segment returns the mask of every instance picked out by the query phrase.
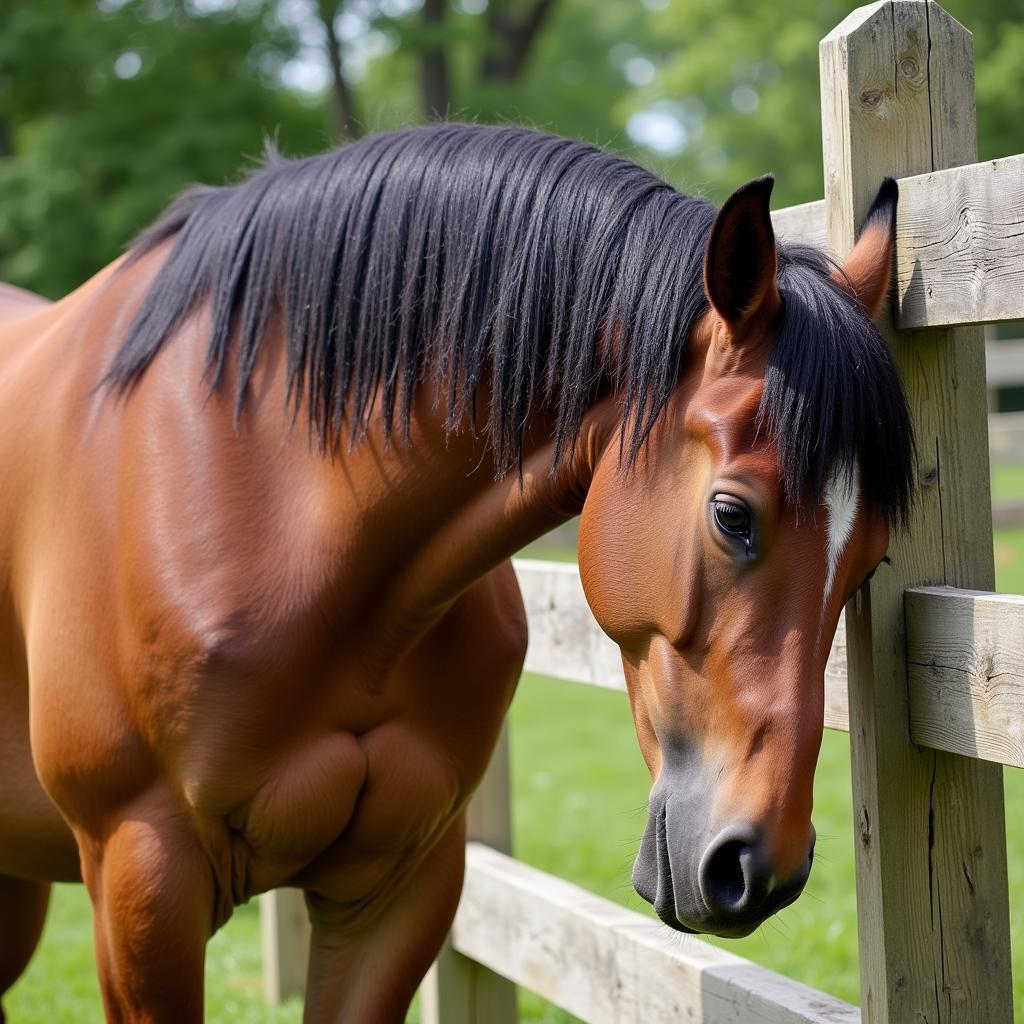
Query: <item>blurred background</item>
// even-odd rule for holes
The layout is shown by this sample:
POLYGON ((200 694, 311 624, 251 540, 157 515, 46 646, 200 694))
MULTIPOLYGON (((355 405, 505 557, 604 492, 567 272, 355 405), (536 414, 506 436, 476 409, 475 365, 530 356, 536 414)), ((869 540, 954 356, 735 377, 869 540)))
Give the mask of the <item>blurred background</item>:
MULTIPOLYGON (((298 0, 5 0, 0 5, 0 279, 58 298, 105 264, 186 184, 229 182, 261 153, 264 137, 276 138, 287 155, 308 154, 366 133, 441 116, 478 121, 514 121, 587 140, 631 155, 681 188, 720 200, 740 182, 770 170, 778 174, 775 201, 780 207, 822 196, 817 42, 856 5, 835 0, 732 0, 298 0)), ((944 6, 975 33, 980 159, 1024 151, 1024 8, 1019 0, 948 0, 944 6)))
MULTIPOLYGON (((738 183, 774 170, 778 207, 822 197, 817 43, 857 5, 833 0, 328 0, 0 0, 0 278, 57 299, 104 265, 184 187, 194 182, 229 183, 257 161, 268 136, 288 155, 310 154, 366 133, 439 117, 522 123, 591 141, 639 160, 682 189, 721 201, 738 183)), ((642 833, 648 784, 624 695, 526 676, 511 712, 516 855, 641 912, 649 912, 629 886, 630 866, 642 833)), ((721 943, 741 954, 855 1003, 859 995, 848 741, 827 731, 816 781, 815 818, 819 836, 815 870, 803 899, 743 942, 721 943)), ((100 1019, 88 901, 82 887, 58 887, 41 951, 7 1003, 9 1020, 23 1024, 77 1024, 100 1019)), ((1024 151, 1024 4, 1019 0, 942 0, 975 35, 980 160, 1024 151)), ((993 431, 997 582, 1001 590, 1024 593, 1024 416, 1007 410, 1024 409, 1024 344, 992 337, 989 359, 993 431)), ((260 992, 259 918, 254 904, 241 908, 209 946, 207 1020, 299 1022, 299 1001, 268 1010, 260 992)), ((1017 1017, 1024 1019, 1024 772, 1006 771, 1017 1017)), ((523 1020, 553 1022, 573 1019, 533 996, 523 995, 523 1020)), ((571 526, 530 553, 574 560, 571 526)), ((1024 337, 1024 329, 1010 324, 1001 333, 1024 337)), ((666 932, 666 944, 689 940, 666 932)))

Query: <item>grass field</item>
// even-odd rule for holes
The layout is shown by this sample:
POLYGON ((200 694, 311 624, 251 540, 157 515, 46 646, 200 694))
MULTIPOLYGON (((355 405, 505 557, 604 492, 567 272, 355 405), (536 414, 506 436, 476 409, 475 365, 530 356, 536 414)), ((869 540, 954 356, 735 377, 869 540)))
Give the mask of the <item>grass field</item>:
MULTIPOLYGON (((649 910, 629 887, 630 869, 642 829, 648 780, 635 740, 625 695, 529 676, 522 682, 511 713, 516 853, 520 858, 642 912, 649 910)), ((728 949, 851 1002, 858 1000, 856 927, 852 822, 847 737, 826 731, 816 779, 814 818, 819 837, 814 870, 803 898, 746 940, 718 942, 728 949)), ((93 961, 88 902, 82 887, 61 886, 56 889, 44 942, 31 967, 5 1001, 10 1024, 84 1024, 101 1018, 93 961)), ((260 988, 259 925, 256 904, 241 908, 210 944, 207 968, 207 1020, 214 1022, 299 1022, 302 1010, 297 1000, 273 1012, 263 1005, 260 988)), ((1024 772, 1005 770, 1016 1018, 1024 1021, 1024 772)), ((1024 529, 998 530, 995 541, 998 584, 1002 591, 1024 593, 1024 529)), ((525 992, 520 1001, 524 1021, 565 1022, 575 1019, 525 992)), ((995 493, 1024 493, 1024 469, 995 475, 995 493)), ((701 940, 669 937, 667 941, 692 942, 701 940)))

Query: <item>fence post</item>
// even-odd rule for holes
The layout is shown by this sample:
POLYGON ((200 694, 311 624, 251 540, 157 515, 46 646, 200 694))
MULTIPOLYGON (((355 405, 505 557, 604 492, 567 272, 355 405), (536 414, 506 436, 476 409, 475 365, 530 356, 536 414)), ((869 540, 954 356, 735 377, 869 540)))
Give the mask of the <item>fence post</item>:
MULTIPOLYGON (((994 581, 987 443, 985 365, 981 328, 885 331, 905 378, 919 445, 919 479, 911 530, 892 541, 892 567, 883 567, 850 605, 847 618, 862 1010, 866 1022, 984 1022, 1008 1024, 1012 1019, 1002 767, 918 747, 909 738, 903 589, 913 584, 934 583, 990 590, 994 581)), ((829 246, 841 258, 853 247, 854 231, 885 175, 900 177, 974 162, 976 153, 972 36, 937 4, 920 0, 890 0, 857 9, 821 42, 820 55, 826 204, 829 246)))
MULTIPOLYGON (((452 948, 449 939, 421 986, 422 1024, 515 1024, 517 1018, 516 985, 485 967, 463 956, 452 948)), ((483 780, 469 806, 467 828, 469 838, 487 844, 506 854, 511 854, 511 799, 508 727, 506 723, 483 780)))
POLYGON ((264 996, 267 1003, 273 1007, 293 996, 304 995, 310 945, 311 930, 303 893, 299 889, 281 888, 260 895, 260 915, 262 946, 262 967, 264 996))

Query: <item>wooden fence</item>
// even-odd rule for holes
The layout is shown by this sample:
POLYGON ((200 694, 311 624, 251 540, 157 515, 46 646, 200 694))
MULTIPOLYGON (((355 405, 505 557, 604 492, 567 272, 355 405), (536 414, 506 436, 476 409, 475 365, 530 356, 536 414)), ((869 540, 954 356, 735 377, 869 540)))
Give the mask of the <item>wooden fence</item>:
MULTIPOLYGON (((999 392, 1005 388, 1024 389, 1024 339, 993 341, 986 342, 986 372, 989 395, 989 446, 991 465, 996 466, 1024 466, 1024 411, 999 412, 999 392)), ((1024 526, 1024 494, 993 494, 992 513, 994 526, 1024 526)))
MULTIPOLYGON (((503 740, 471 809, 466 884, 451 936, 423 988, 424 1024, 509 1024, 516 1019, 515 984, 526 986, 587 1021, 610 1022, 890 1022, 1010 1024, 1012 1013, 1002 764, 1024 767, 1024 597, 994 595, 991 521, 978 513, 978 496, 989 494, 983 323, 1024 318, 1024 155, 976 164, 972 36, 934 2, 887 0, 856 10, 820 43, 825 199, 774 214, 779 235, 820 243, 845 255, 884 174, 900 178, 893 327, 885 331, 904 376, 920 443, 919 489, 911 529, 893 540, 891 559, 849 605, 827 668, 827 726, 849 731, 852 762, 861 978, 860 1010, 696 940, 669 944, 663 926, 511 859, 507 742, 503 740)), ((527 669, 583 683, 622 688, 618 651, 597 629, 584 602, 575 566, 522 562, 517 565, 532 627, 527 669)), ((300 991, 307 925, 287 890, 263 898, 268 995, 300 991)))

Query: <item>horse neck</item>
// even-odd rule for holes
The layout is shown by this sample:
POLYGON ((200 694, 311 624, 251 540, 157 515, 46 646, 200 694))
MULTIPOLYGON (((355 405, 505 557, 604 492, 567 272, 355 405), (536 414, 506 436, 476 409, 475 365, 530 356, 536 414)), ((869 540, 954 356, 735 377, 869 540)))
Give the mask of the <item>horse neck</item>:
MULTIPOLYGON (((414 399, 408 441, 384 442, 379 426, 372 426, 365 444, 356 446, 347 458, 346 488, 352 489, 368 459, 378 477, 373 490, 389 494, 379 511, 391 544, 397 537, 396 564, 416 589, 416 602, 442 602, 534 540, 581 512, 599 463, 620 457, 621 405, 618 395, 605 394, 586 412, 573 448, 552 471, 554 448, 551 410, 537 409, 526 426, 521 471, 494 476, 493 457, 482 433, 467 422, 459 431, 450 432, 428 386, 414 399)), ((709 318, 703 319, 688 340, 677 390, 671 402, 671 430, 682 430, 679 418, 702 378, 711 337, 709 318)), ((616 353, 603 349, 603 359, 616 359, 616 353)), ((482 394, 477 406, 485 409, 488 397, 482 394)))
MULTIPOLYGON (((394 467, 389 498, 383 511, 411 555, 405 567, 411 584, 417 588, 417 600, 440 601, 462 589, 538 537, 580 513, 598 461, 619 436, 615 401, 607 398, 589 410, 575 447, 552 472, 553 444, 547 424, 539 415, 528 426, 521 471, 495 477, 492 456, 482 435, 468 428, 452 434, 445 430, 442 417, 425 399, 414 412, 408 443, 396 442, 388 449, 388 462, 394 467)), ((370 436, 368 454, 378 466, 381 446, 370 436)), ((357 466, 363 458, 358 445, 351 456, 357 466)))

